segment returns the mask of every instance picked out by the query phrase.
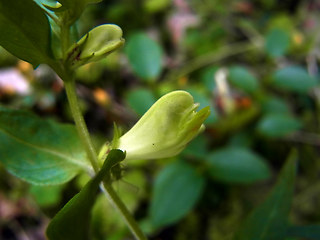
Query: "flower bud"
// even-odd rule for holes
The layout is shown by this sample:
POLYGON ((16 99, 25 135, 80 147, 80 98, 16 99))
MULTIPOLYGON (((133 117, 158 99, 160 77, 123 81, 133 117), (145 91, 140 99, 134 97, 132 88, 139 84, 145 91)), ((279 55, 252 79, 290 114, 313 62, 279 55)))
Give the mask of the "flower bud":
POLYGON ((67 60, 72 66, 77 67, 85 64, 91 62, 99 60, 103 58, 120 47, 124 44, 124 40, 122 37, 122 32, 121 28, 116 25, 112 24, 103 24, 93 29, 89 32, 83 37, 75 44, 69 49, 68 54, 67 60))
POLYGON ((165 95, 158 100, 127 133, 122 136, 119 140, 118 148, 126 152, 126 159, 150 159, 165 158, 174 156, 181 152, 190 141, 200 132, 205 129, 203 123, 210 113, 209 107, 204 108, 197 113, 196 110, 200 104, 195 104, 193 98, 188 92, 182 91, 175 91, 165 95))

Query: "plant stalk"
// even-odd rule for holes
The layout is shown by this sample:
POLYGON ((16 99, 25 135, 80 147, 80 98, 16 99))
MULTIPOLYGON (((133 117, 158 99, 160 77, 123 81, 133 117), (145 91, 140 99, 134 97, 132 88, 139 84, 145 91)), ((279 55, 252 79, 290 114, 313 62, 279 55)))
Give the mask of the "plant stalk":
POLYGON ((120 213, 130 230, 137 240, 147 240, 147 238, 134 218, 125 205, 114 190, 110 183, 105 183, 104 181, 104 185, 102 189, 103 189, 108 198, 111 203, 120 213))
MULTIPOLYGON (((78 100, 76 94, 75 88, 75 84, 74 80, 65 81, 65 86, 69 103, 76 126, 78 133, 87 153, 89 159, 93 167, 95 172, 99 172, 99 168, 97 158, 97 154, 91 141, 89 133, 79 107, 78 100)), ((108 195, 109 199, 114 207, 117 208, 120 213, 134 236, 139 240, 145 240, 147 239, 137 223, 132 216, 127 208, 119 197, 113 189, 110 182, 104 182, 104 189, 106 194, 108 195)))
POLYGON ((96 150, 95 149, 91 141, 89 133, 83 117, 81 112, 76 94, 75 86, 75 82, 73 79, 71 80, 64 81, 66 91, 68 100, 71 110, 75 123, 80 139, 81 140, 86 152, 89 159, 93 168, 96 173, 100 170, 99 169, 96 150))
MULTIPOLYGON (((65 87, 69 103, 78 133, 83 144, 85 148, 86 152, 96 174, 99 170, 99 167, 97 158, 97 154, 91 141, 90 136, 81 112, 76 94, 75 88, 75 84, 74 80, 65 81, 65 87)), ((118 209, 119 212, 122 216, 130 230, 137 240, 148 240, 144 234, 135 220, 125 205, 113 189, 110 182, 104 182, 104 186, 103 190, 104 190, 113 206, 118 209)))
MULTIPOLYGON (((63 62, 62 65, 52 64, 52 66, 64 81, 67 96, 69 104, 76 127, 78 133, 95 173, 99 172, 98 156, 94 147, 91 140, 86 124, 79 106, 76 90, 74 77, 74 73, 68 66, 68 62, 63 62)), ((108 197, 112 205, 117 208, 119 212, 122 216, 126 223, 128 227, 137 240, 148 240, 144 234, 135 220, 125 205, 113 189, 110 182, 105 181, 103 185, 103 190, 108 197)), ((69 47, 70 43, 70 31, 69 26, 61 25, 61 40, 63 60, 67 60, 67 51, 69 47)))

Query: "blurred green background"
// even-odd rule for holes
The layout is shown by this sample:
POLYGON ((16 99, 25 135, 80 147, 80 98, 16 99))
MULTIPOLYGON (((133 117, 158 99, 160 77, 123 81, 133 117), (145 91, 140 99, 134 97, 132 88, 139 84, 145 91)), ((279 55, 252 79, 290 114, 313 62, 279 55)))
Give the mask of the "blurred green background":
MULTIPOLYGON (((320 232, 316 225, 320 220, 320 158, 319 154, 320 102, 319 74, 320 40, 320 5, 319 1, 231 0, 106 0, 96 5, 90 5, 76 26, 80 37, 96 25, 107 23, 118 24, 123 30, 126 43, 121 50, 113 53, 104 60, 83 66, 77 71, 78 89, 83 113, 98 150, 105 141, 112 139, 114 121, 125 133, 161 95, 180 88, 191 93, 200 107, 211 106, 211 115, 206 121, 206 131, 200 135, 178 156, 172 159, 123 162, 122 179, 114 183, 114 187, 124 200, 150 238, 156 240, 214 240, 247 239, 241 235, 259 230, 253 223, 259 222, 273 234, 258 239, 320 239, 320 232), (273 219, 289 220, 290 225, 313 226, 305 229, 292 228, 291 233, 298 232, 297 237, 283 236, 273 219), (290 177, 290 171, 285 169, 278 174, 288 158, 288 166, 292 158, 298 159, 298 169, 296 178, 290 177), (252 220, 247 215, 255 208, 252 220)), ((45 239, 44 230, 49 220, 89 179, 83 175, 64 185, 46 187, 32 186, 10 175, 0 163, 0 239, 8 240, 45 239)), ((0 47, 0 98, 1 104, 21 109, 28 109, 43 117, 71 123, 72 119, 67 103, 62 81, 47 66, 41 65, 35 70, 27 63, 17 59, 0 47)), ((93 239, 110 240, 133 239, 126 227, 102 193, 92 212, 92 226, 93 239)))

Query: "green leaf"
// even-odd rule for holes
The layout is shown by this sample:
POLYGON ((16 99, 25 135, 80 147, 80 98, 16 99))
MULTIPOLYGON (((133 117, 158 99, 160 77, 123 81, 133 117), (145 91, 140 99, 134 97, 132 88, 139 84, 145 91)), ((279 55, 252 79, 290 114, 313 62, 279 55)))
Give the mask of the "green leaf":
POLYGON ((258 123, 257 128, 258 132, 264 136, 273 138, 282 137, 294 132, 302 127, 302 123, 297 119, 289 115, 283 114, 266 114, 258 123))
POLYGON ((128 41, 125 51, 128 58, 130 64, 134 72, 141 78, 147 81, 155 81, 160 74, 162 69, 163 61, 163 55, 162 50, 160 45, 145 34, 141 33, 138 33, 131 36, 128 41))
POLYGON ((208 149, 207 148, 208 144, 208 140, 204 134, 200 134, 188 144, 185 150, 183 150, 183 154, 187 156, 191 156, 195 158, 202 159, 206 157, 208 153, 208 149))
POLYGON ((281 89, 299 93, 307 93, 309 90, 317 85, 317 83, 316 79, 310 76, 305 69, 299 66, 289 66, 276 71, 273 75, 272 80, 272 84, 277 87, 281 89))
POLYGON ((290 211, 293 195, 296 170, 296 152, 292 152, 281 172, 276 184, 267 198, 260 206, 256 207, 246 219, 240 228, 236 233, 234 239, 237 240, 283 240, 286 236, 288 216, 290 211))
POLYGON ((141 89, 134 89, 130 91, 129 92, 126 96, 126 101, 131 108, 139 115, 142 116, 156 101, 156 99, 151 91, 147 89, 139 88, 141 89))
POLYGON ((290 109, 287 103, 282 99, 277 97, 269 96, 267 98, 262 101, 262 110, 267 113, 271 113, 280 114, 286 113, 284 114, 290 113, 290 109))
POLYGON ((61 199, 62 195, 61 194, 63 187, 63 185, 42 186, 38 185, 32 185, 30 188, 30 193, 34 198, 38 205, 42 207, 49 207, 53 206, 58 203, 61 199))
POLYGON ((81 171, 90 169, 90 164, 87 159, 81 143, 78 138, 78 135, 74 126, 65 124, 59 124, 49 120, 44 120, 28 112, 4 108, 0 106, 0 161, 10 173, 30 183, 43 185, 48 184, 60 184, 70 180, 81 171))
POLYGON ((305 226, 292 226, 288 227, 287 232, 287 236, 290 237, 296 237, 310 240, 314 239, 315 240, 319 240, 320 238, 320 225, 307 225, 305 226))
POLYGON ((228 147, 223 149, 212 152, 207 158, 209 165, 209 172, 211 176, 215 179, 223 182, 232 183, 249 183, 254 182, 260 180, 264 180, 270 177, 270 171, 268 166, 262 158, 253 152, 248 149, 239 147, 228 147))
POLYGON ((215 90, 216 86, 216 84, 214 78, 215 74, 219 68, 216 66, 212 67, 210 67, 204 70, 201 76, 201 80, 202 84, 206 87, 206 90, 210 93, 215 90))
POLYGON ((47 229, 47 235, 50 240, 89 240, 89 234, 90 216, 91 210, 95 202, 98 192, 100 182, 102 181, 106 174, 108 174, 113 166, 117 164, 125 158, 125 154, 120 150, 116 149, 117 150, 111 150, 103 166, 97 175, 85 185, 83 189, 70 200, 57 214, 52 220, 49 225, 47 229))
POLYGON ((151 201, 150 214, 152 225, 155 227, 162 227, 176 222, 186 215, 194 206, 202 195, 204 188, 205 180, 202 176, 198 174, 194 168, 186 163, 180 161, 169 165, 160 172, 155 181, 151 201))
POLYGON ((41 63, 47 63, 53 56, 51 48, 50 37, 50 26, 47 18, 42 9, 32 0, 15 0, 13 1, 0 1, 0 45, 17 57, 21 59, 29 62, 35 67, 41 63))
POLYGON ((228 77, 231 83, 235 86, 244 91, 248 93, 253 93, 258 90, 259 86, 258 81, 246 68, 239 66, 234 66, 229 69, 229 75, 228 77))
POLYGON ((290 46, 290 37, 287 31, 285 31, 282 29, 278 28, 274 28, 269 31, 266 37, 265 44, 265 49, 268 54, 272 57, 274 58, 282 56, 286 53, 290 46))

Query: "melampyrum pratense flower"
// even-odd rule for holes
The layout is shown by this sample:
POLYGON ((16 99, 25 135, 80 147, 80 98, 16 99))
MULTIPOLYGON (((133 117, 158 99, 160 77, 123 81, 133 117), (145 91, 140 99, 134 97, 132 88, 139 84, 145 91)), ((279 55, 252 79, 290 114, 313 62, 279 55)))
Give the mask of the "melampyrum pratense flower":
POLYGON ((131 129, 118 140, 113 146, 127 152, 126 153, 126 159, 150 159, 165 158, 174 156, 181 152, 190 141, 198 135, 205 128, 203 123, 210 113, 209 107, 205 107, 198 112, 195 112, 199 105, 194 103, 193 97, 187 91, 174 91, 163 96, 155 103, 152 106, 131 129))

